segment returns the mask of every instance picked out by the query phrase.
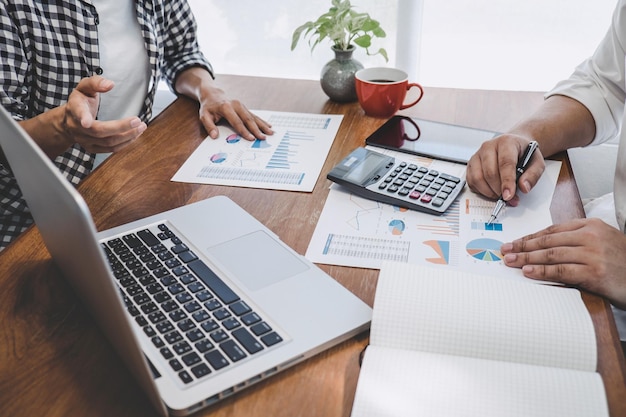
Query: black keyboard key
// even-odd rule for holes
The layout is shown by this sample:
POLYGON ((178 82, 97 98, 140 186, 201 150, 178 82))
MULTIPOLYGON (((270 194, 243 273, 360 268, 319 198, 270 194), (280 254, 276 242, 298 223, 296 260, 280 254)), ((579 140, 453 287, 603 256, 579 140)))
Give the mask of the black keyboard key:
POLYGON ((181 357, 182 361, 188 366, 192 366, 202 361, 199 355, 195 352, 190 352, 181 357))
POLYGON ((156 332, 155 331, 151 326, 147 325, 143 327, 144 332, 148 337, 152 337, 156 336, 156 332))
POLYGON ((179 322, 177 325, 181 331, 185 332, 185 333, 195 328, 197 328, 196 327, 195 323, 191 320, 187 318, 179 322))
POLYGON ((213 369, 218 370, 223 368, 229 364, 228 360, 224 356, 219 350, 215 349, 204 355, 206 359, 213 368, 213 369))
POLYGON ((179 375, 180 379, 186 384, 190 383, 194 380, 193 379, 186 370, 179 373, 179 375))
POLYGON ((228 340, 220 344, 220 347, 229 359, 233 362, 239 361, 247 356, 243 350, 232 340, 228 340))
POLYGON ((191 368, 191 371, 197 379, 205 376, 211 373, 211 371, 207 364, 201 363, 191 368))
POLYGON ((226 308, 222 308, 217 310, 213 313, 216 319, 221 321, 231 316, 231 314, 226 308))
POLYGON ((230 309, 235 315, 240 316, 247 313, 251 311, 251 309, 246 303, 242 301, 239 301, 229 306, 230 309))
POLYGON ((232 333, 235 338, 244 348, 248 353, 253 354, 258 352, 264 349, 264 348, 249 331, 245 328, 240 328, 233 331, 232 333))
POLYGON ((166 360, 169 359, 173 358, 173 354, 169 348, 168 347, 164 347, 160 349, 160 351, 162 355, 166 360))
POLYGON ((272 329, 271 328, 267 323, 263 322, 254 325, 250 328, 255 335, 259 336, 268 332, 272 329))
POLYGON ((213 340, 214 342, 218 343, 228 339, 228 336, 223 330, 219 329, 221 330, 217 330, 210 334, 210 336, 213 340))
POLYGON ((192 342, 195 342, 203 338, 205 336, 204 335, 202 331, 198 329, 194 329, 186 333, 187 338, 192 342))
POLYGON ((179 309, 178 309, 169 313, 170 318, 174 321, 177 322, 178 322, 188 317, 186 313, 179 309))
POLYGON ((191 351, 192 351, 192 347, 185 341, 183 341, 172 346, 172 347, 177 355, 183 355, 191 351))
POLYGON ((166 345, 164 343, 163 341, 159 336, 156 336, 151 339, 155 347, 160 348, 166 345))
POLYGON ((186 251, 178 254, 180 260, 186 263, 190 262, 197 259, 199 258, 191 251, 186 251))
POLYGON ((208 351, 214 347, 214 345, 207 339, 203 339, 195 343, 196 350, 197 348, 199 352, 204 353, 208 351))
POLYGON ((228 330, 232 330, 240 326, 241 325, 239 321, 236 318, 232 317, 227 319, 222 322, 223 326, 228 330))
POLYGON ((282 341, 283 339, 275 332, 273 332, 261 337, 262 342, 267 346, 272 346, 282 341))
POLYGON ((179 243, 172 247, 171 250, 173 253, 178 254, 189 250, 189 249, 185 244, 181 243, 179 243))
POLYGON ((162 334, 167 333, 173 330, 175 328, 174 327, 171 322, 167 321, 162 321, 156 325, 156 329, 162 334))
POLYGON ((255 312, 251 312, 241 317, 242 321, 248 326, 249 326, 262 320, 261 319, 255 312))
POLYGON ((214 320, 208 320, 210 321, 203 322, 201 325, 204 331, 208 333, 213 331, 219 328, 219 324, 214 320))
POLYGON ((177 331, 173 331, 165 335, 164 337, 168 344, 172 345, 173 344, 182 340, 183 336, 177 331))
POLYGON ((131 248, 137 247, 142 245, 142 243, 140 239, 134 234, 129 234, 122 237, 122 240, 131 248))
POLYGON ((221 307, 223 305, 216 299, 212 299, 203 304, 207 309, 211 311, 221 307))
POLYGON ((159 312, 152 313, 148 315, 148 319, 149 319, 151 323, 155 324, 160 322, 166 319, 166 318, 162 312, 158 311, 159 312))
POLYGON ((179 360, 175 358, 169 361, 169 363, 170 365, 174 371, 179 371, 183 368, 182 364, 178 361, 179 360))
POLYGON ((239 298, 216 274, 203 262, 198 259, 187 264, 192 271, 215 293, 217 297, 221 299, 225 304, 229 304, 239 300, 239 298))
POLYGON ((149 247, 154 246, 160 244, 160 241, 150 230, 146 229, 137 232, 137 236, 149 247))

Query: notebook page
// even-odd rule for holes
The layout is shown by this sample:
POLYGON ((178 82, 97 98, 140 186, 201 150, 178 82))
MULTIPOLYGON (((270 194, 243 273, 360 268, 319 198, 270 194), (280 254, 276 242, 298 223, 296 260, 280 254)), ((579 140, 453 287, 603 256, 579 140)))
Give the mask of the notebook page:
POLYGON ((370 345, 367 349, 361 369, 351 417, 407 417, 426 416, 449 417, 549 417, 559 416, 576 417, 608 417, 608 407, 600 374, 575 370, 509 363, 462 357, 384 348, 370 345))
POLYGON ((493 277, 474 275, 460 270, 430 268, 422 266, 388 262, 381 267, 376 294, 369 344, 396 348, 567 368, 595 371, 597 362, 596 342, 593 324, 578 290, 556 286, 504 280, 493 277))

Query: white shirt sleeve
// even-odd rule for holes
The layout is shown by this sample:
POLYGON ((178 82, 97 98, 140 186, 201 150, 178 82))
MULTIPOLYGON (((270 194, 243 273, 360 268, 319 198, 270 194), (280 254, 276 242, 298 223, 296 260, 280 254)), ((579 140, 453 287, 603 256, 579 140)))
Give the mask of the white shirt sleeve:
POLYGON ((626 0, 620 0, 614 12, 610 28, 593 55, 579 65, 569 79, 560 82, 545 96, 560 95, 568 96, 580 102, 588 108, 594 118, 596 126, 596 135, 592 144, 601 143, 616 137, 620 131, 624 110, 624 102, 626 98, 625 66, 626 24, 626 0))

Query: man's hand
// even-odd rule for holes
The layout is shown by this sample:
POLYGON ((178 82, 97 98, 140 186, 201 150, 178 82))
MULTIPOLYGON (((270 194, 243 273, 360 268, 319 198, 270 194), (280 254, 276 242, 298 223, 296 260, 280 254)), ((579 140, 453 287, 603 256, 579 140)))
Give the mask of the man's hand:
POLYGON ((563 224, 555 225, 502 246, 502 250, 506 265, 521 268, 525 276, 533 279, 557 282, 578 287, 605 297, 618 308, 626 309, 626 235, 619 230, 597 219, 579 219, 563 224))
POLYGON ((71 94, 67 103, 64 107, 64 116, 60 125, 62 133, 69 146, 78 142, 87 152, 101 153, 115 152, 129 144, 142 134, 148 126, 135 116, 119 120, 107 121, 100 121, 96 119, 101 94, 108 92, 114 87, 113 81, 97 76, 82 79, 71 94))
POLYGON ((513 206, 517 205, 519 200, 516 194, 518 189, 525 193, 529 192, 539 179, 545 169, 545 163, 539 148, 534 154, 526 170, 519 179, 519 183, 516 183, 516 167, 519 159, 532 139, 513 134, 505 134, 482 144, 479 150, 473 155, 468 163, 466 177, 468 185, 473 191, 489 198, 496 199, 502 196, 504 200, 513 206))

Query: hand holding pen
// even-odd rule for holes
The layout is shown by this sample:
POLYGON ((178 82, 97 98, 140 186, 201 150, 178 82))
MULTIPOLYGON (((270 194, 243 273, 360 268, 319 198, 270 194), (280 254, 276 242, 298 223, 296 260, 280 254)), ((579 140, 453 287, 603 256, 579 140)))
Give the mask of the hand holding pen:
MULTIPOLYGON (((518 182, 521 176, 525 171, 534 153, 538 147, 538 143, 535 141, 531 141, 528 145, 524 153, 518 162, 516 169, 516 183, 518 182)), ((502 196, 498 200, 493 210, 490 218, 487 224, 489 225, 495 221, 503 207, 506 205, 506 202, 502 196)))

